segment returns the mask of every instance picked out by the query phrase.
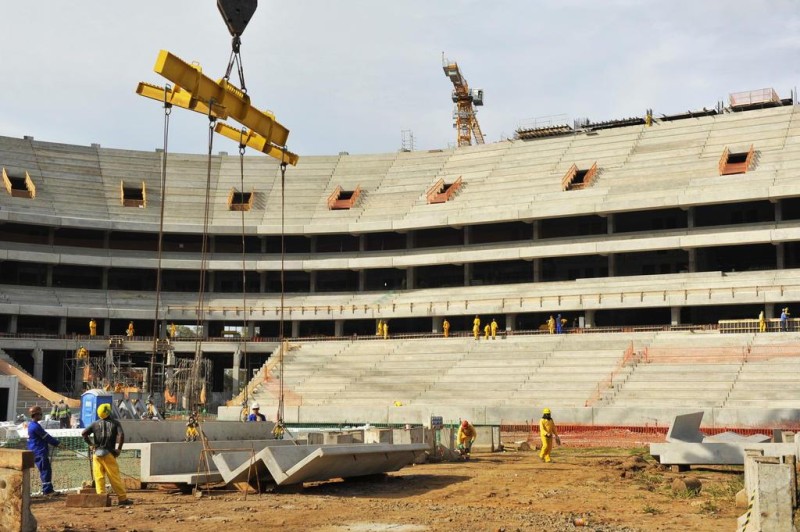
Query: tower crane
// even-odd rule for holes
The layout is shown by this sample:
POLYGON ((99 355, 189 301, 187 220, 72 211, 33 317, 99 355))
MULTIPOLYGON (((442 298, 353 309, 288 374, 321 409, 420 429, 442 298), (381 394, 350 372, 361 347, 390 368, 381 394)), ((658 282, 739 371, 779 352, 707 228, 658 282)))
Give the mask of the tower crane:
POLYGON ((456 62, 446 59, 443 52, 442 63, 444 72, 453 84, 452 100, 455 104, 454 116, 454 127, 457 131, 458 146, 468 146, 472 144, 471 140, 474 135, 476 144, 484 144, 484 138, 476 117, 476 111, 474 107, 483 105, 483 89, 470 89, 456 62))

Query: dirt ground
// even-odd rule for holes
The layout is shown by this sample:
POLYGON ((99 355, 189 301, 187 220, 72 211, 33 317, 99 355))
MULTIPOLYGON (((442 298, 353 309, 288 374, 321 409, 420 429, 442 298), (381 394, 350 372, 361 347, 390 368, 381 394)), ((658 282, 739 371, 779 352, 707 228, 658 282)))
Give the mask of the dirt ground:
POLYGON ((377 531, 409 532, 430 530, 547 531, 579 530, 610 531, 728 531, 736 529, 736 517, 745 511, 735 508, 734 495, 743 485, 742 467, 731 466, 696 468, 682 474, 663 469, 651 459, 644 448, 628 449, 559 447, 553 452, 554 463, 543 464, 534 452, 475 453, 470 462, 417 464, 390 474, 275 489, 263 494, 244 495, 233 491, 214 491, 201 497, 162 488, 131 492, 135 506, 97 509, 66 509, 63 496, 49 499, 34 498, 32 509, 42 531, 226 531, 230 530, 377 531), (674 478, 693 477, 703 482, 699 495, 671 490, 674 478))

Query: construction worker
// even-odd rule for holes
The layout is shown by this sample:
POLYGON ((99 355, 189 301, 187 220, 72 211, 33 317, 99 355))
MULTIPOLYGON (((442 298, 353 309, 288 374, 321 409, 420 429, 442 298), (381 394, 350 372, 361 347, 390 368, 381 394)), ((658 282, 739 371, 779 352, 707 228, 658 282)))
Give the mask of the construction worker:
POLYGON ((89 332, 90 336, 96 336, 97 329, 97 325, 96 321, 92 318, 89 323, 89 332))
POLYGON ((473 321, 473 332, 474 338, 475 340, 479 340, 480 328, 480 320, 479 316, 476 315, 474 320, 473 321))
POLYGON ((788 323, 789 311, 788 307, 784 308, 783 307, 780 317, 780 330, 785 332, 788 331, 788 323))
POLYGON ((199 437, 199 423, 197 420, 197 412, 192 412, 189 417, 188 421, 186 425, 185 440, 187 442, 191 442, 196 441, 199 437))
POLYGON ((551 412, 549 408, 544 408, 543 411, 542 418, 539 424, 539 429, 542 447, 539 453, 539 456, 542 461, 547 463, 551 462, 550 454, 553 446, 553 438, 559 446, 561 442, 557 432, 556 426, 551 417, 551 412))
POLYGON ((71 411, 62 398, 58 403, 53 409, 55 411, 55 415, 50 417, 58 420, 60 429, 65 429, 71 428, 71 411))
POLYGON ((457 435, 457 448, 462 457, 466 460, 469 460, 472 446, 476 438, 477 434, 475 429, 467 420, 463 420, 459 428, 457 435))
POLYGON ((759 315, 758 320, 759 332, 762 333, 766 332, 766 325, 765 314, 763 310, 762 310, 759 315))
POLYGON ((561 317, 561 314, 558 314, 556 320, 555 327, 556 325, 556 334, 562 334, 563 332, 563 321, 561 317))
POLYGON ((174 339, 177 335, 177 327, 174 322, 170 324, 169 329, 170 338, 174 339))
POLYGON ((256 401, 251 407, 252 413, 248 417, 247 422, 253 422, 266 421, 266 416, 260 413, 260 406, 256 401))
POLYGON ((124 442, 124 431, 118 420, 111 418, 112 408, 110 404, 104 403, 97 408, 97 414, 100 419, 94 422, 82 431, 81 435, 92 453, 92 467, 96 493, 101 495, 106 493, 106 478, 107 478, 118 498, 118 505, 127 506, 134 503, 127 497, 126 490, 121 478, 116 458, 120 455, 124 442))
POLYGON ((449 321, 445 318, 442 324, 444 338, 448 338, 449 337, 450 325, 449 321))
POLYGON ((127 335, 128 338, 132 338, 134 335, 135 331, 134 329, 134 325, 133 321, 130 321, 126 331, 127 335))
POLYGON ((376 332, 376 336, 381 337, 383 336, 383 324, 382 320, 378 320, 376 332))
POLYGON ((77 352, 77 358, 81 360, 87 359, 89 355, 88 351, 84 346, 80 346, 77 352))
POLYGON ((551 314, 549 318, 547 321, 547 325, 549 334, 555 334, 555 320, 551 314))
POLYGON ((490 334, 491 328, 490 324, 486 324, 484 328, 484 340, 488 340, 490 334))
POLYGON ((491 334, 492 340, 495 340, 498 327, 498 325, 495 319, 492 319, 491 326, 491 334))
POLYGON ((384 339, 388 339, 389 333, 389 326, 388 321, 384 321, 386 322, 383 322, 383 337, 384 339))
POLYGON ((41 407, 37 405, 30 408, 29 413, 31 420, 28 424, 28 433, 27 448, 34 453, 34 461, 36 466, 39 471, 42 485, 42 493, 45 495, 50 495, 55 493, 52 483, 52 469, 49 457, 49 444, 57 447, 61 444, 57 439, 48 434, 40 424, 43 415, 41 407))
POLYGON ((146 415, 145 413, 147 419, 155 420, 160 419, 156 408, 154 404, 152 396, 148 396, 146 403, 146 415))

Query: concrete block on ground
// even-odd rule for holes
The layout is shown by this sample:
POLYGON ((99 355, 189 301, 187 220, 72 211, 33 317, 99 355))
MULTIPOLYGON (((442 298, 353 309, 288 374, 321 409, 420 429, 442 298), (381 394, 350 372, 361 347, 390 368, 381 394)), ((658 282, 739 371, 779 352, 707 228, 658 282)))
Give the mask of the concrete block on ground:
POLYGON ((705 437, 701 443, 730 442, 768 443, 772 441, 772 437, 762 434, 757 434, 744 436, 735 432, 728 431, 714 435, 705 437))
POLYGON ((389 444, 394 443, 393 438, 393 429, 381 429, 371 428, 364 430, 364 443, 367 444, 378 443, 389 444))
POLYGON ((668 442, 702 442, 705 436, 699 429, 704 414, 703 411, 680 415, 675 416, 669 428, 666 438, 668 442))
POLYGON ((322 481, 334 478, 345 478, 383 473, 398 470, 414 462, 427 450, 427 444, 392 445, 384 444, 356 445, 266 447, 263 451, 263 459, 276 483, 280 485, 287 485, 313 481, 322 481))
MULTIPOLYGON (((186 421, 151 421, 121 420, 125 436, 126 445, 130 443, 180 442, 185 440, 186 421)), ((209 441, 263 440, 272 438, 273 422, 244 423, 236 421, 206 421, 201 423, 202 430, 209 441)))
POLYGON ((765 456, 775 456, 794 455, 797 451, 796 444, 756 443, 744 442, 692 443, 679 442, 650 444, 650 454, 664 465, 744 465, 745 449, 763 450, 765 456))
POLYGON ((108 494, 86 493, 76 493, 72 494, 67 494, 65 505, 69 508, 87 508, 110 507, 110 497, 108 494))
POLYGON ((37 523, 30 509, 30 471, 34 464, 34 457, 32 452, 12 449, 0 449, 0 499, 0 506, 3 510, 0 514, 0 530, 7 530, 11 532, 33 532, 37 530, 37 523))

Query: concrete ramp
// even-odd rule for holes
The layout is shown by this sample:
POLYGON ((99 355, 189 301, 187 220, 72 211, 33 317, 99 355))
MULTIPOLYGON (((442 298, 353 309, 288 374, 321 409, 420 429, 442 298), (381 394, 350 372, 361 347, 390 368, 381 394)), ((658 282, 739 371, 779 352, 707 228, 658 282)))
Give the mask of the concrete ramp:
POLYGON ((277 485, 288 485, 306 482, 361 476, 396 471, 412 463, 429 449, 429 444, 406 444, 402 445, 384 444, 357 444, 349 445, 299 446, 266 447, 260 454, 277 485))

